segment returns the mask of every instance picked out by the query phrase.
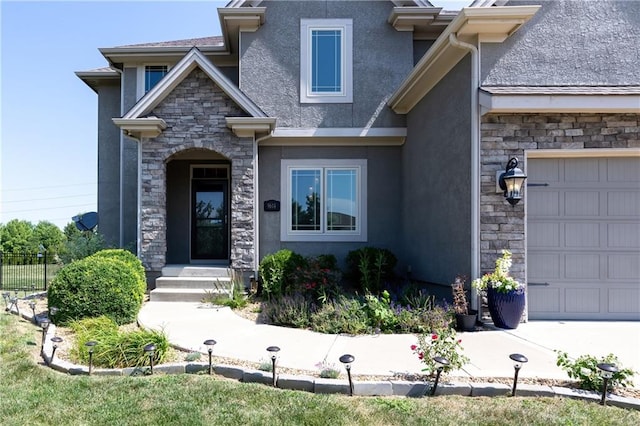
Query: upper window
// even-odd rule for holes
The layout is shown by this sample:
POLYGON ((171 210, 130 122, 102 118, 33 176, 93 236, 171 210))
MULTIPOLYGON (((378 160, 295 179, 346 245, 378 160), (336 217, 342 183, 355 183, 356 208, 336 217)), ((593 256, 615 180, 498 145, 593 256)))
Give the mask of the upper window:
POLYGON ((165 65, 146 65, 145 68, 145 93, 152 89, 168 72, 168 67, 165 65))
POLYGON ((302 103, 351 103, 353 99, 352 74, 352 19, 302 19, 301 24, 301 80, 300 90, 302 103))
POLYGON ((286 201, 281 218, 281 240, 286 241, 366 241, 366 160, 282 160, 282 199, 286 201))

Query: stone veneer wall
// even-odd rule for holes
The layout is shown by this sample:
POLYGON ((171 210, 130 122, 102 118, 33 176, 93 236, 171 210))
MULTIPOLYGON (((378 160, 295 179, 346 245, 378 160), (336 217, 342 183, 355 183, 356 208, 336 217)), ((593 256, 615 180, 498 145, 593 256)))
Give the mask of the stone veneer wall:
POLYGON ((524 151, 543 149, 571 150, 590 148, 608 149, 640 147, 640 114, 489 114, 482 117, 481 128, 481 247, 481 273, 489 272, 494 269, 495 261, 502 249, 509 249, 513 254, 512 275, 522 282, 526 281, 525 252, 526 248, 524 206, 527 202, 526 189, 522 201, 513 208, 495 189, 496 170, 503 170, 509 158, 516 156, 521 162, 521 169, 524 161, 524 151))
POLYGON ((230 257, 231 268, 238 270, 254 270, 254 197, 253 138, 237 138, 226 125, 225 116, 247 116, 204 72, 197 68, 174 89, 149 115, 164 119, 168 126, 159 137, 142 140, 142 234, 141 257, 147 271, 158 271, 165 265, 167 248, 166 233, 166 165, 172 155, 185 150, 200 148, 213 150, 231 160, 230 205, 231 214, 230 257))

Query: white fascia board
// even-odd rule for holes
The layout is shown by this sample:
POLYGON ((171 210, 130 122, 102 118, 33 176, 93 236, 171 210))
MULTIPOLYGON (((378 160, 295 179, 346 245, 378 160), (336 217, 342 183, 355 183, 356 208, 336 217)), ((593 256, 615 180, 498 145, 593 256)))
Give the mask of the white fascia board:
POLYGON ((163 119, 155 117, 148 117, 144 118, 136 118, 132 119, 122 118, 113 118, 112 120, 114 124, 123 130, 127 136, 129 136, 139 140, 144 137, 149 138, 155 138, 167 127, 166 123, 163 119))
POLYGON ((150 112, 186 78, 189 74, 192 71, 198 66, 241 108, 254 117, 266 117, 266 114, 259 109, 242 91, 225 76, 195 47, 180 60, 167 74, 163 79, 140 99, 140 100, 123 118, 129 119, 142 117, 150 112))
POLYGON ((382 146, 396 146, 404 144, 406 138, 407 132, 406 128, 276 128, 272 133, 270 138, 263 141, 261 145, 269 146, 294 145, 353 146, 373 145, 382 146))
POLYGON ((483 115, 489 113, 542 113, 546 112, 571 113, 640 113, 640 95, 551 95, 523 95, 491 94, 481 91, 479 99, 483 115))
POLYGON ((258 118, 254 117, 226 117, 225 119, 227 127, 231 129, 237 137, 253 137, 257 134, 262 134, 271 132, 275 126, 276 122, 276 118, 268 117, 265 118, 261 117, 258 118))

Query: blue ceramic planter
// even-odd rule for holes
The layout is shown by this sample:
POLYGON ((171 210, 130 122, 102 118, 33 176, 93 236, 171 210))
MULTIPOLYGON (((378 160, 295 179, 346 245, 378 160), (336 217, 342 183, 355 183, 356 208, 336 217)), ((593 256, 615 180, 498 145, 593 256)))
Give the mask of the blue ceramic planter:
POLYGON ((496 290, 489 286, 487 289, 488 305, 490 315, 496 327, 507 329, 514 329, 518 327, 525 307, 525 290, 521 289, 503 293, 496 290))

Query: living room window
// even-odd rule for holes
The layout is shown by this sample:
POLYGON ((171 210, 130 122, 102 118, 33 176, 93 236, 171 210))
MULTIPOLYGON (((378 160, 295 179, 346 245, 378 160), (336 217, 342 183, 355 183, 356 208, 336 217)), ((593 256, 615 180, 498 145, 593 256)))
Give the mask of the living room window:
POLYGON ((301 24, 301 79, 300 90, 302 103, 351 103, 353 99, 352 68, 352 19, 302 19, 301 24))
POLYGON ((367 165, 366 160, 282 160, 282 189, 283 211, 281 215, 281 240, 286 241, 366 241, 366 189, 367 165))

